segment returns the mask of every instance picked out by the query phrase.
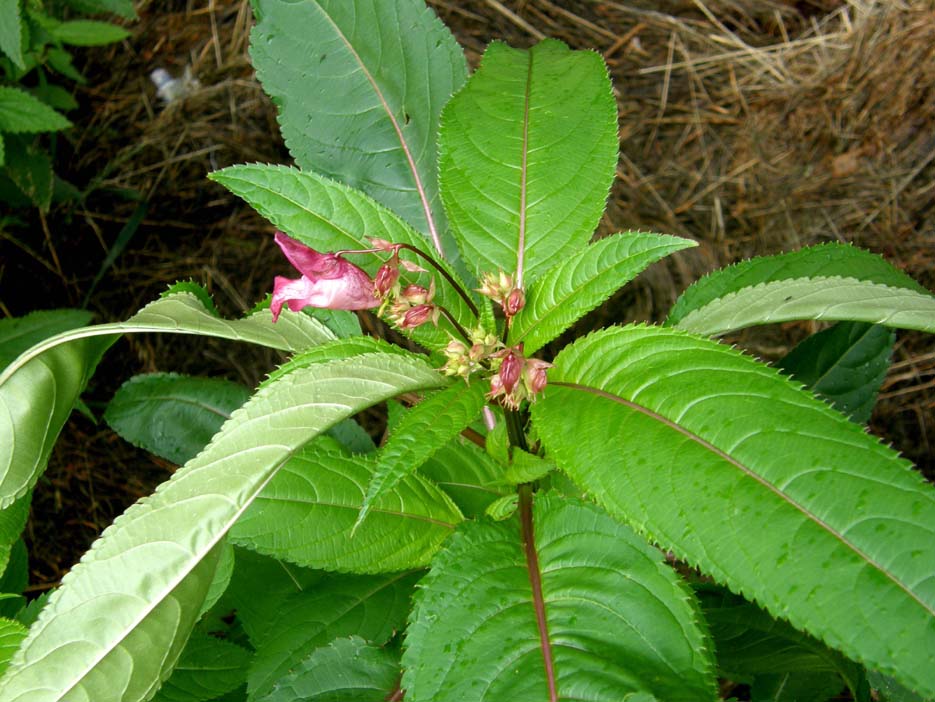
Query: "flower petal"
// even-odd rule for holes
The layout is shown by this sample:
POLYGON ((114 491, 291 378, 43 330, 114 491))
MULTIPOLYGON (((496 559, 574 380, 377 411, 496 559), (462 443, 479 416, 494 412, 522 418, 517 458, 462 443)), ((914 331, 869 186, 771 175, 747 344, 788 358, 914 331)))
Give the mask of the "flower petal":
POLYGON ((274 238, 288 260, 299 272, 313 280, 321 277, 334 278, 341 276, 340 263, 344 260, 333 254, 322 254, 280 231, 276 231, 274 238))

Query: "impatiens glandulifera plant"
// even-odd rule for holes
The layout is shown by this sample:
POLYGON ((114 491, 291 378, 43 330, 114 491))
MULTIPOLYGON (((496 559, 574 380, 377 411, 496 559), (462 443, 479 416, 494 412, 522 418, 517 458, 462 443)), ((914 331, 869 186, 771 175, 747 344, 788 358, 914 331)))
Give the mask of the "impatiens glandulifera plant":
POLYGON ((616 106, 602 57, 548 39, 525 52, 494 42, 470 79, 459 46, 431 11, 415 0, 256 0, 251 54, 263 86, 279 106, 282 130, 297 167, 243 164, 210 175, 272 222, 280 246, 301 277, 275 277, 271 302, 242 320, 223 320, 197 285, 179 284, 124 323, 89 326, 69 312, 45 312, 1 323, 0 499, 11 545, 58 434, 105 350, 123 333, 160 332, 213 336, 280 349, 290 357, 253 391, 228 381, 162 373, 132 378, 115 395, 104 417, 124 437, 183 467, 113 523, 47 599, 1 621, 4 702, 185 700, 405 700, 409 702, 699 701, 740 692, 754 700, 872 699, 909 700, 935 697, 935 492, 911 466, 863 427, 889 360, 895 327, 935 332, 935 297, 874 254, 834 243, 745 262, 714 273, 684 291, 664 325, 622 324, 586 335, 546 358, 546 346, 650 264, 695 243, 667 235, 625 231, 592 242, 618 159, 616 106), (742 327, 795 319, 838 321, 784 358, 782 372, 712 338, 742 327), (417 352, 363 335, 351 309, 378 315, 410 339, 417 352), (386 402, 389 431, 377 447, 353 417, 386 402))

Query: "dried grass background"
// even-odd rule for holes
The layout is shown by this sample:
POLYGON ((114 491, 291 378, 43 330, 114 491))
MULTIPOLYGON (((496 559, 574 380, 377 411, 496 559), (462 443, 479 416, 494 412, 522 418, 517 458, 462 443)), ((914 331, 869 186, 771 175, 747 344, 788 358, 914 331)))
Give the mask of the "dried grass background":
MULTIPOLYGON (((935 287, 935 7, 928 1, 870 0, 691 0, 618 2, 587 0, 429 0, 476 64, 487 43, 495 38, 525 47, 546 36, 602 53, 611 70, 618 95, 621 147, 617 178, 600 233, 631 229, 652 230, 696 238, 702 245, 656 266, 584 321, 586 325, 633 319, 659 320, 680 291, 703 273, 732 261, 824 241, 852 241, 884 255, 931 289, 935 287)), ((77 182, 95 181, 96 189, 80 207, 52 214, 46 224, 50 236, 0 244, 4 257, 30 250, 38 261, 0 266, 0 309, 16 315, 45 304, 16 292, 18 276, 46 276, 53 304, 78 304, 119 231, 138 205, 119 193, 135 192, 148 204, 144 221, 129 248, 108 272, 90 303, 101 319, 123 319, 179 277, 206 283, 224 313, 242 313, 267 291, 274 273, 288 271, 271 243, 271 227, 204 176, 210 170, 245 161, 289 162, 277 131, 275 111, 253 77, 247 54, 250 14, 247 0, 142 1, 130 41, 86 55, 91 84, 79 91, 83 106, 68 172, 77 182), (147 75, 159 66, 177 75, 189 65, 202 86, 183 101, 163 107, 147 75)), ((114 515, 172 469, 127 447, 107 430, 79 418, 71 422, 55 454, 31 522, 33 544, 62 540, 33 567, 37 590, 52 584, 114 515)), ((932 476, 935 433, 935 345, 924 335, 902 332, 872 425, 932 476)), ((219 374, 253 384, 278 360, 274 354, 217 343, 185 341, 153 335, 121 341, 90 393, 101 402, 131 373, 158 370, 219 374)), ((732 338, 765 359, 776 358, 819 325, 799 323, 741 333, 732 338)))

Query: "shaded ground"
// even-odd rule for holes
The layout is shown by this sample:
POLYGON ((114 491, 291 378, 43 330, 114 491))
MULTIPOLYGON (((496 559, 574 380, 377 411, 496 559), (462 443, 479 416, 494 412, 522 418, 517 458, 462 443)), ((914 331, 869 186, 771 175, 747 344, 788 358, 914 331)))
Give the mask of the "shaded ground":
MULTIPOLYGON (((822 241, 855 241, 884 255, 935 290, 932 237, 935 213, 935 13, 923 2, 899 4, 882 1, 649 2, 429 0, 465 48, 473 65, 491 38, 526 47, 545 35, 601 52, 612 70, 621 110, 621 151, 617 182, 600 230, 649 229, 696 238, 703 245, 658 265, 583 322, 594 327, 612 320, 659 319, 680 291, 704 272, 730 261, 822 241)), ((87 302, 102 321, 124 319, 176 280, 190 277, 208 286, 223 314, 240 314, 266 293, 274 272, 286 272, 266 223, 205 177, 206 172, 240 161, 289 162, 276 128, 275 112, 253 78, 246 54, 250 16, 247 0, 143 2, 129 42, 84 55, 90 84, 77 92, 82 108, 69 141, 60 144, 59 173, 76 184, 92 184, 81 204, 54 209, 45 222, 26 212, 27 226, 0 233, 0 313, 17 315, 40 307, 81 306, 115 241, 141 216, 127 247, 105 272, 87 302), (202 86, 183 101, 163 108, 147 75, 160 66, 179 76, 187 65, 202 86)), ((35 590, 52 587, 115 515, 170 474, 172 468, 129 447, 106 428, 77 415, 68 424, 37 494, 29 529, 35 590)), ((100 411, 120 382, 134 373, 161 370, 222 375, 253 385, 279 358, 269 351, 153 335, 125 338, 108 356, 86 395, 92 410, 100 411)), ((872 426, 933 476, 935 344, 920 335, 902 333, 872 426)), ((792 324, 739 335, 736 339, 767 360, 781 355, 817 325, 792 324)))

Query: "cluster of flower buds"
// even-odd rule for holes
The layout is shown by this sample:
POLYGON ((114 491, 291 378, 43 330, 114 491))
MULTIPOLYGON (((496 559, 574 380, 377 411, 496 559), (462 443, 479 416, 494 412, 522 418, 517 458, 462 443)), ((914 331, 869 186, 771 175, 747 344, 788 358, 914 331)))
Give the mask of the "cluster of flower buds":
POLYGON ((512 276, 501 271, 497 274, 485 274, 481 282, 481 287, 476 290, 501 305, 508 324, 512 319, 525 305, 525 296, 522 288, 516 287, 512 276))
MULTIPOLYGON (((434 303, 435 283, 432 279, 428 288, 415 284, 401 285, 400 269, 412 272, 426 272, 416 264, 400 259, 399 252, 403 245, 376 238, 370 240, 374 248, 369 250, 320 253, 283 233, 276 231, 275 240, 287 258, 302 275, 297 280, 276 276, 270 308, 275 322, 284 305, 294 312, 309 307, 350 310, 361 310, 381 306, 380 314, 387 312, 388 319, 401 329, 412 329, 430 321, 436 326, 443 309, 434 303), (362 269, 342 257, 346 253, 373 253, 377 251, 391 253, 390 257, 379 269, 373 279, 362 269)), ((546 385, 546 370, 553 365, 540 359, 524 359, 522 343, 506 349, 496 335, 480 327, 469 333, 456 324, 466 341, 452 339, 444 351, 447 360, 443 370, 446 375, 466 378, 480 370, 491 371, 489 399, 498 401, 505 407, 517 409, 524 400, 533 401, 546 385)), ((508 323, 525 305, 522 289, 515 287, 512 276, 501 272, 496 275, 484 275, 480 292, 501 304, 508 323)))
POLYGON ((434 280, 432 280, 428 289, 420 285, 410 284, 400 290, 393 296, 387 296, 385 304, 389 310, 387 316, 391 322, 401 329, 411 329, 419 326, 429 321, 437 325, 441 311, 439 307, 432 302, 435 292, 434 280))
POLYGON ((507 408, 516 410, 524 400, 535 401, 536 397, 545 387, 547 383, 546 371, 553 365, 543 360, 532 358, 524 358, 522 344, 501 350, 490 357, 500 363, 490 381, 490 391, 487 396, 491 400, 499 398, 501 403, 507 408))
POLYGON ((462 377, 466 380, 476 371, 481 368, 481 361, 493 355, 502 345, 495 334, 489 333, 481 326, 471 332, 471 345, 455 339, 451 340, 444 351, 447 361, 442 370, 446 375, 462 377))
POLYGON ((403 287, 399 281, 401 268, 409 272, 426 272, 423 268, 411 262, 399 258, 399 251, 403 246, 372 236, 369 240, 376 250, 390 252, 391 256, 378 270, 374 280, 375 294, 383 301, 379 314, 383 314, 389 308, 388 319, 400 329, 412 329, 430 321, 436 325, 442 310, 432 302, 435 292, 434 278, 427 287, 413 284, 403 287))

